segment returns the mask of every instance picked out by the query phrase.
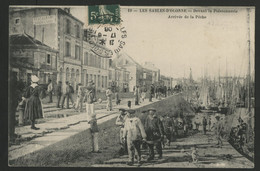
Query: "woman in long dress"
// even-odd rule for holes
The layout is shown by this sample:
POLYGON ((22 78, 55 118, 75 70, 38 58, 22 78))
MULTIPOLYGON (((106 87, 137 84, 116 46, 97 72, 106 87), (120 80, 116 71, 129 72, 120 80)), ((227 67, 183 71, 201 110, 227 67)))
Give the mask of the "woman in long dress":
POLYGON ((31 80, 31 84, 27 89, 24 95, 24 97, 26 100, 27 101, 24 114, 24 119, 32 121, 31 122, 31 129, 37 130, 40 128, 35 127, 35 120, 41 118, 43 118, 43 114, 42 105, 40 99, 40 95, 42 91, 41 87, 38 84, 39 79, 37 76, 33 75, 32 74, 31 80))

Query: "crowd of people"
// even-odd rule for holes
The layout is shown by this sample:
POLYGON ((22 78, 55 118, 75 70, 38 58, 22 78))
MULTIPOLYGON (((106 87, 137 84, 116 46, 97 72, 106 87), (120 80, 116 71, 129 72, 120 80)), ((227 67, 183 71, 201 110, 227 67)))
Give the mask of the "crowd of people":
POLYGON ((148 148, 149 154, 147 161, 154 160, 155 156, 154 147, 158 154, 158 159, 162 158, 163 153, 162 150, 165 146, 165 145, 170 146, 170 143, 176 139, 179 135, 178 131, 187 125, 183 122, 179 122, 178 118, 173 116, 170 112, 163 115, 159 115, 156 113, 156 109, 152 108, 145 110, 138 114, 135 110, 131 109, 127 109, 119 108, 120 114, 117 118, 115 124, 120 127, 120 141, 121 147, 119 153, 121 155, 128 154, 129 158, 128 165, 134 165, 134 159, 136 159, 139 165, 141 161, 141 149, 147 150, 148 148))

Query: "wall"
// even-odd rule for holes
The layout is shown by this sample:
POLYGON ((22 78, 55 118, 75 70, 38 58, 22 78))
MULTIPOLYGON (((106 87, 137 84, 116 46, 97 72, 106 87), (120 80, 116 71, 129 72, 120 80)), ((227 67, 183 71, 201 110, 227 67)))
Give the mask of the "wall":
POLYGON ((34 25, 33 20, 33 18, 43 16, 52 16, 55 18, 57 18, 57 9, 43 9, 36 8, 32 9, 19 11, 9 13, 9 34, 20 34, 25 33, 38 40, 41 41, 43 40, 43 43, 55 49, 58 49, 58 44, 57 33, 58 35, 57 26, 57 19, 55 19, 54 22, 48 24, 34 25), (20 19, 20 24, 15 24, 15 19, 20 19))
POLYGON ((129 82, 129 91, 132 92, 133 92, 133 88, 135 87, 137 83, 137 79, 136 74, 138 74, 137 71, 137 67, 135 65, 131 65, 129 66, 125 66, 126 70, 129 71, 129 79, 130 77, 129 82))

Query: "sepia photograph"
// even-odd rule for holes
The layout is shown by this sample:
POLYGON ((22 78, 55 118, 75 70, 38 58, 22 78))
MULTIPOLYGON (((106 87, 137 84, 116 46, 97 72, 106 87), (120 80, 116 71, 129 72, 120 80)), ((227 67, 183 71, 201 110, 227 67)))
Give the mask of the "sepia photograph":
POLYGON ((255 33, 255 6, 126 6, 114 4, 112 5, 72 6, 14 5, 9 6, 9 30, 8 103, 8 167, 85 167, 98 168, 102 167, 123 168, 233 168, 251 169, 255 167, 255 33))

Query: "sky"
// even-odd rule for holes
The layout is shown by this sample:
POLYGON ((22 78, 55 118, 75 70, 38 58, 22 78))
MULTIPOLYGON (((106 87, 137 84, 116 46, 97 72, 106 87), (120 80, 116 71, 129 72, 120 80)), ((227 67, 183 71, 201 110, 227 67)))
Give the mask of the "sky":
MULTIPOLYGON (((227 72, 227 76, 246 76, 248 65, 248 35, 247 12, 245 8, 236 8, 237 13, 217 12, 212 13, 206 12, 149 12, 150 9, 155 7, 135 7, 138 12, 128 12, 129 7, 121 7, 121 19, 123 20, 120 27, 125 27, 127 34, 126 43, 122 51, 126 53, 139 63, 142 64, 147 61, 154 63, 161 71, 161 74, 175 78, 182 77, 188 77, 191 68, 193 77, 196 79, 204 75, 208 75, 212 78, 220 75, 225 76, 227 72), (198 16, 204 15, 206 19, 183 19, 169 18, 169 16, 177 16, 189 15, 198 16), (147 8, 148 12, 139 12, 143 8, 147 8)), ((250 48, 251 64, 251 70, 254 71, 254 11, 250 13, 250 38, 251 44, 250 48)), ((87 22, 87 7, 75 7, 71 9, 71 13, 85 23, 84 27, 88 27, 87 22)), ((158 7, 156 8, 179 9, 185 9, 185 7, 158 7)), ((196 9, 206 9, 203 7, 196 7, 196 9)), ((212 9, 224 9, 222 8, 212 7, 212 9)), ((231 6, 229 9, 233 9, 231 6)))

